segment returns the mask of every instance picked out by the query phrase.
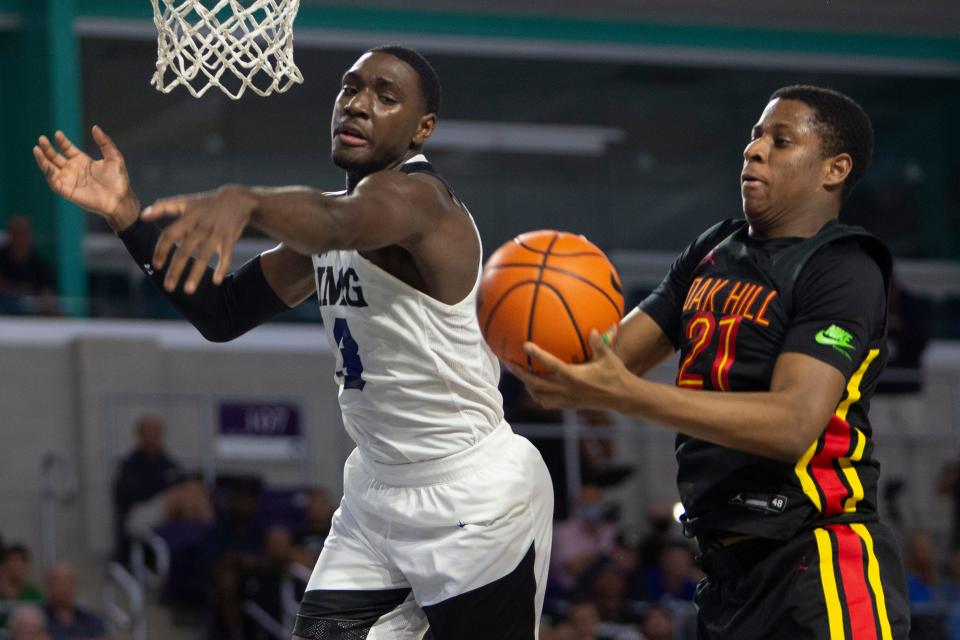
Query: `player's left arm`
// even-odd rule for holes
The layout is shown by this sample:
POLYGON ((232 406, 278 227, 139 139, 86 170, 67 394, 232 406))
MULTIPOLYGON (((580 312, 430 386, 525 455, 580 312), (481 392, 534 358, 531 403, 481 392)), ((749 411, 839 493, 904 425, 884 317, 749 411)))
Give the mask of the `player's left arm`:
POLYGON ((769 391, 737 392, 694 391, 646 381, 632 374, 613 350, 595 334, 590 337, 595 359, 584 365, 567 365, 529 342, 526 346, 532 357, 542 363, 549 373, 542 375, 516 370, 534 397, 547 406, 609 407, 625 414, 658 422, 695 438, 758 455, 795 462, 824 430, 842 397, 847 382, 868 355, 867 346, 884 325, 885 293, 883 278, 872 259, 863 254, 846 254, 836 249, 821 258, 797 289, 798 313, 786 336, 781 354, 776 358, 769 391), (816 339, 818 334, 834 326, 839 330, 816 339))
POLYGON ((213 281, 218 284, 229 271, 233 247, 247 225, 255 227, 297 252, 307 255, 335 249, 370 250, 392 245, 408 247, 416 244, 446 211, 454 206, 453 200, 440 190, 432 178, 393 171, 380 171, 364 178, 349 196, 334 196, 306 187, 265 188, 236 185, 224 186, 214 192, 169 198, 159 201, 143 212, 143 220, 175 217, 156 244, 153 263, 160 266, 173 254, 168 271, 174 282, 178 281, 191 255, 195 255, 194 267, 183 284, 189 290, 202 275, 203 269, 216 253, 219 258, 213 281))

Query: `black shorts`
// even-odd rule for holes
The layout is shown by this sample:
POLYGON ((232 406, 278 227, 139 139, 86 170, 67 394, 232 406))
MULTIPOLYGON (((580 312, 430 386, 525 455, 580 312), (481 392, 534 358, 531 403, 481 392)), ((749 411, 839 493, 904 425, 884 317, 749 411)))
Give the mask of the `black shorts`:
POLYGON ((695 601, 698 607, 698 640, 772 640, 908 640, 910 617, 905 576, 898 542, 889 528, 879 523, 860 524, 836 524, 800 533, 789 541, 750 540, 703 552, 701 562, 707 577, 698 585, 695 601))

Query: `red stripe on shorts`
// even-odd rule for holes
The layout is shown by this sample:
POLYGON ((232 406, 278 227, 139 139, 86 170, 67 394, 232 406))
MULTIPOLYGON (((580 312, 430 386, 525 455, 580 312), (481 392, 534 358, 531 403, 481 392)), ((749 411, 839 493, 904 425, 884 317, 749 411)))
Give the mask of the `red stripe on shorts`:
POLYGON ((848 525, 830 525, 826 527, 835 535, 837 542, 837 555, 843 589, 843 601, 850 622, 851 632, 851 640, 877 640, 877 627, 871 595, 866 580, 866 572, 861 539, 848 525))

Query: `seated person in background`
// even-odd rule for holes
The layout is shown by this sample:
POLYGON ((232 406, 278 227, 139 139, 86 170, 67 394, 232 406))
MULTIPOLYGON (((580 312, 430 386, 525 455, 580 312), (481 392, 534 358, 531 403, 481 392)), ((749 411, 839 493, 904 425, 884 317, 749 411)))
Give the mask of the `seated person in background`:
POLYGON ((293 533, 294 554, 294 560, 308 568, 313 567, 323 547, 330 530, 333 515, 335 508, 328 491, 319 487, 308 493, 304 524, 293 533))
POLYGON ((644 601, 655 602, 674 600, 692 603, 700 576, 694 565, 694 554, 688 546, 681 542, 670 542, 663 549, 656 569, 644 569, 638 577, 639 594, 644 601))
POLYGON ((22 296, 56 296, 56 288, 53 273, 34 248, 31 222, 26 216, 16 215, 9 218, 7 224, 7 240, 5 245, 0 248, 0 292, 22 296))
POLYGON ((602 556, 581 574, 574 593, 575 600, 582 602, 591 602, 595 604, 602 622, 617 625, 628 625, 640 622, 640 617, 632 611, 627 592, 627 573, 618 562, 607 556, 602 556))
POLYGON ((42 595, 38 587, 28 581, 30 570, 30 551, 24 544, 14 543, 5 548, 0 554, 0 601, 41 602, 42 595))
POLYGON ((928 532, 924 531, 916 531, 910 536, 906 550, 906 563, 909 601, 912 603, 947 602, 955 602, 959 599, 957 589, 950 581, 943 576, 938 565, 934 545, 928 532))
POLYGON ((46 618, 42 610, 36 605, 27 604, 18 606, 11 611, 9 618, 9 640, 51 640, 46 624, 46 618))
POLYGON ((131 537, 141 537, 163 523, 175 521, 209 524, 215 520, 215 511, 211 500, 200 478, 190 477, 164 490, 153 498, 134 507, 125 519, 125 532, 131 537))
POLYGON ((213 526, 207 531, 202 544, 203 561, 212 582, 211 597, 211 617, 207 635, 211 640, 219 640, 240 635, 243 621, 242 606, 243 573, 261 566, 264 555, 266 532, 258 518, 262 483, 258 477, 237 476, 218 479, 220 498, 217 502, 217 517, 213 526))
POLYGON ((7 611, 4 607, 15 602, 38 602, 42 601, 42 595, 38 587, 28 581, 30 570, 30 553, 26 546, 15 542, 0 551, 0 630, 7 628, 7 611))
POLYGON ((555 527, 551 560, 551 576, 561 588, 568 591, 574 588, 578 576, 602 555, 609 555, 614 551, 617 535, 617 526, 613 523, 605 521, 608 506, 604 504, 602 491, 596 486, 584 485, 577 499, 576 512, 574 516, 558 523, 555 527))
POLYGON ((47 626, 52 640, 108 640, 108 635, 104 624, 98 616, 77 604, 76 589, 76 571, 70 562, 57 562, 48 569, 46 579, 46 591, 47 601, 44 608, 47 618, 47 626))
POLYGON ((140 514, 139 519, 151 514, 163 513, 162 499, 153 504, 149 502, 164 490, 179 482, 183 475, 180 465, 170 457, 164 449, 162 420, 154 416, 141 416, 136 425, 138 445, 121 463, 115 483, 114 490, 117 529, 117 559, 123 561, 128 555, 129 540, 126 531, 126 522, 132 511, 137 505, 146 510, 147 514, 140 514))
MULTIPOLYGON (((293 560, 295 551, 291 534, 285 526, 273 525, 266 529, 263 555, 245 566, 239 573, 239 582, 242 586, 241 599, 252 601, 275 620, 282 621, 283 617, 282 586, 289 565, 293 560)), ((245 633, 245 637, 251 635, 245 633)))
POLYGON ((675 638, 674 631, 673 619, 670 613, 664 608, 660 606, 651 606, 644 616, 641 626, 641 630, 644 640, 672 640, 675 638))

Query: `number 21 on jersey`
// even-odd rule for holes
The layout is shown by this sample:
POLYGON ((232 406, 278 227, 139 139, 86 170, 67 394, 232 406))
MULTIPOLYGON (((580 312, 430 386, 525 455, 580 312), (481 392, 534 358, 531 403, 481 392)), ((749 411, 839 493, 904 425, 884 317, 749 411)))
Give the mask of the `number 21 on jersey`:
POLYGON ((711 377, 712 389, 722 391, 730 391, 729 373, 736 356, 736 337, 743 316, 737 315, 720 317, 719 322, 711 312, 699 312, 694 315, 686 325, 686 337, 693 344, 681 363, 675 384, 680 387, 694 389, 704 389, 703 375, 690 372, 690 368, 701 354, 711 345, 714 335, 719 332, 715 356, 711 368, 711 377))
POLYGON ((334 338, 340 351, 341 367, 336 371, 336 375, 343 378, 344 389, 354 389, 362 391, 366 383, 362 378, 363 366, 359 354, 359 345, 352 336, 346 318, 336 318, 333 329, 334 338))

